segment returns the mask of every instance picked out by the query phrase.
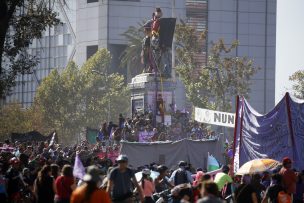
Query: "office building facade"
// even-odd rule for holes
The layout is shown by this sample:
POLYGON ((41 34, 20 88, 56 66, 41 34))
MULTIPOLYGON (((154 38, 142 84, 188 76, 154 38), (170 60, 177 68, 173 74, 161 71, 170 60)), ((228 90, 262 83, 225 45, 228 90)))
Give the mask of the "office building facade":
POLYGON ((26 108, 32 105, 37 88, 43 79, 54 69, 58 69, 59 72, 64 69, 69 61, 74 59, 76 48, 76 40, 75 29, 76 23, 75 18, 76 12, 76 3, 72 0, 64 0, 66 1, 58 0, 52 6, 54 7, 55 11, 59 13, 59 18, 61 19, 61 23, 54 27, 46 29, 41 39, 34 39, 28 50, 29 53, 36 56, 40 63, 32 69, 32 74, 19 75, 16 79, 16 86, 12 89, 11 94, 5 97, 1 102, 2 104, 17 103, 21 103, 23 108, 26 108))
MULTIPOLYGON (((76 52, 69 51, 70 48, 63 48, 64 51, 53 53, 64 57, 62 65, 66 65, 71 55, 78 65, 82 65, 88 58, 96 52, 98 48, 108 48, 111 52, 113 58, 110 72, 119 72, 127 75, 126 70, 119 67, 120 56, 129 42, 121 35, 131 26, 137 26, 140 21, 150 19, 155 7, 161 7, 163 12, 163 17, 169 17, 174 16, 196 27, 199 31, 208 30, 208 39, 204 47, 204 52, 197 58, 202 64, 206 63, 208 53, 211 43, 222 37, 228 45, 234 40, 239 40, 240 44, 238 48, 231 54, 234 56, 246 56, 254 60, 254 64, 261 68, 252 80, 251 90, 249 102, 262 113, 266 112, 274 106, 275 100, 275 58, 276 36, 276 0, 77 0, 75 3, 75 10, 71 11, 75 17, 75 22, 73 26, 76 38, 71 37, 71 43, 62 46, 75 47, 76 52)), ((41 67, 55 67, 56 63, 46 61, 47 65, 40 64, 36 71, 42 71, 41 76, 37 77, 39 81, 49 73, 49 68, 44 69, 41 67)), ((186 104, 182 85, 178 84, 179 88, 176 93, 181 106, 186 104)), ((36 82, 34 86, 33 91, 26 101, 30 102, 33 97, 35 88, 40 83, 36 82)), ((17 86, 18 92, 21 88, 17 86)), ((27 77, 36 77, 32 75, 27 77)), ((21 97, 15 97, 20 100, 21 97)))

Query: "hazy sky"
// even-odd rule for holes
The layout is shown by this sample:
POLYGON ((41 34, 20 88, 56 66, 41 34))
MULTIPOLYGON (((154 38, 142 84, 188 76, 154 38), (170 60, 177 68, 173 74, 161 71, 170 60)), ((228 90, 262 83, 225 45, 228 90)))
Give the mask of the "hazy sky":
POLYGON ((298 70, 304 70, 304 5, 304 0, 277 0, 277 24, 276 47, 276 102, 279 101, 286 91, 290 91, 292 84, 288 81, 289 76, 293 73, 298 70))

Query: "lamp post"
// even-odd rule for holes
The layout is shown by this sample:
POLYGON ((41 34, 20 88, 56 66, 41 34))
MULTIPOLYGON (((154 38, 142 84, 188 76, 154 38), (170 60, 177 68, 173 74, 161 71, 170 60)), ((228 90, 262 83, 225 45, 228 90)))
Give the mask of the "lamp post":
MULTIPOLYGON (((90 72, 103 76, 105 76, 105 83, 106 81, 105 89, 107 89, 108 85, 108 76, 107 72, 103 73, 97 70, 94 70, 94 69, 90 72)), ((108 102, 108 106, 107 119, 109 123, 110 121, 110 113, 111 109, 110 98, 109 96, 108 102)))

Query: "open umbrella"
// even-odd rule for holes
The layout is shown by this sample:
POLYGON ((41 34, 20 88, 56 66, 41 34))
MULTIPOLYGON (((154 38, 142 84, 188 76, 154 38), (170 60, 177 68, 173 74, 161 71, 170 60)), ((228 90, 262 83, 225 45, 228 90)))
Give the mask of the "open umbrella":
MULTIPOLYGON (((159 173, 155 171, 151 171, 150 177, 154 180, 159 176, 159 173)), ((142 178, 142 172, 137 172, 135 175, 137 181, 140 181, 142 178)))
POLYGON ((236 174, 238 175, 251 174, 256 173, 273 170, 274 169, 281 164, 277 161, 272 159, 254 159, 242 165, 236 174))

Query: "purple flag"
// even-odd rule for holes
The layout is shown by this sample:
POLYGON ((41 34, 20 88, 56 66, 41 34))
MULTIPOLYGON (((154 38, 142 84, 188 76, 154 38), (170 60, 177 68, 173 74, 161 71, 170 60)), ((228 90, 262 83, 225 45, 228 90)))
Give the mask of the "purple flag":
POLYGON ((292 159, 294 168, 300 170, 304 168, 304 119, 304 101, 299 100, 290 96, 287 92, 284 98, 268 113, 264 115, 260 114, 255 110, 250 105, 243 97, 238 97, 237 102, 236 121, 234 139, 234 170, 236 171, 245 163, 251 160, 261 158, 269 158, 280 161, 287 156, 292 159))
POLYGON ((83 179, 83 177, 85 174, 85 169, 80 159, 78 154, 76 154, 74 166, 73 171, 73 176, 80 179, 83 179))

